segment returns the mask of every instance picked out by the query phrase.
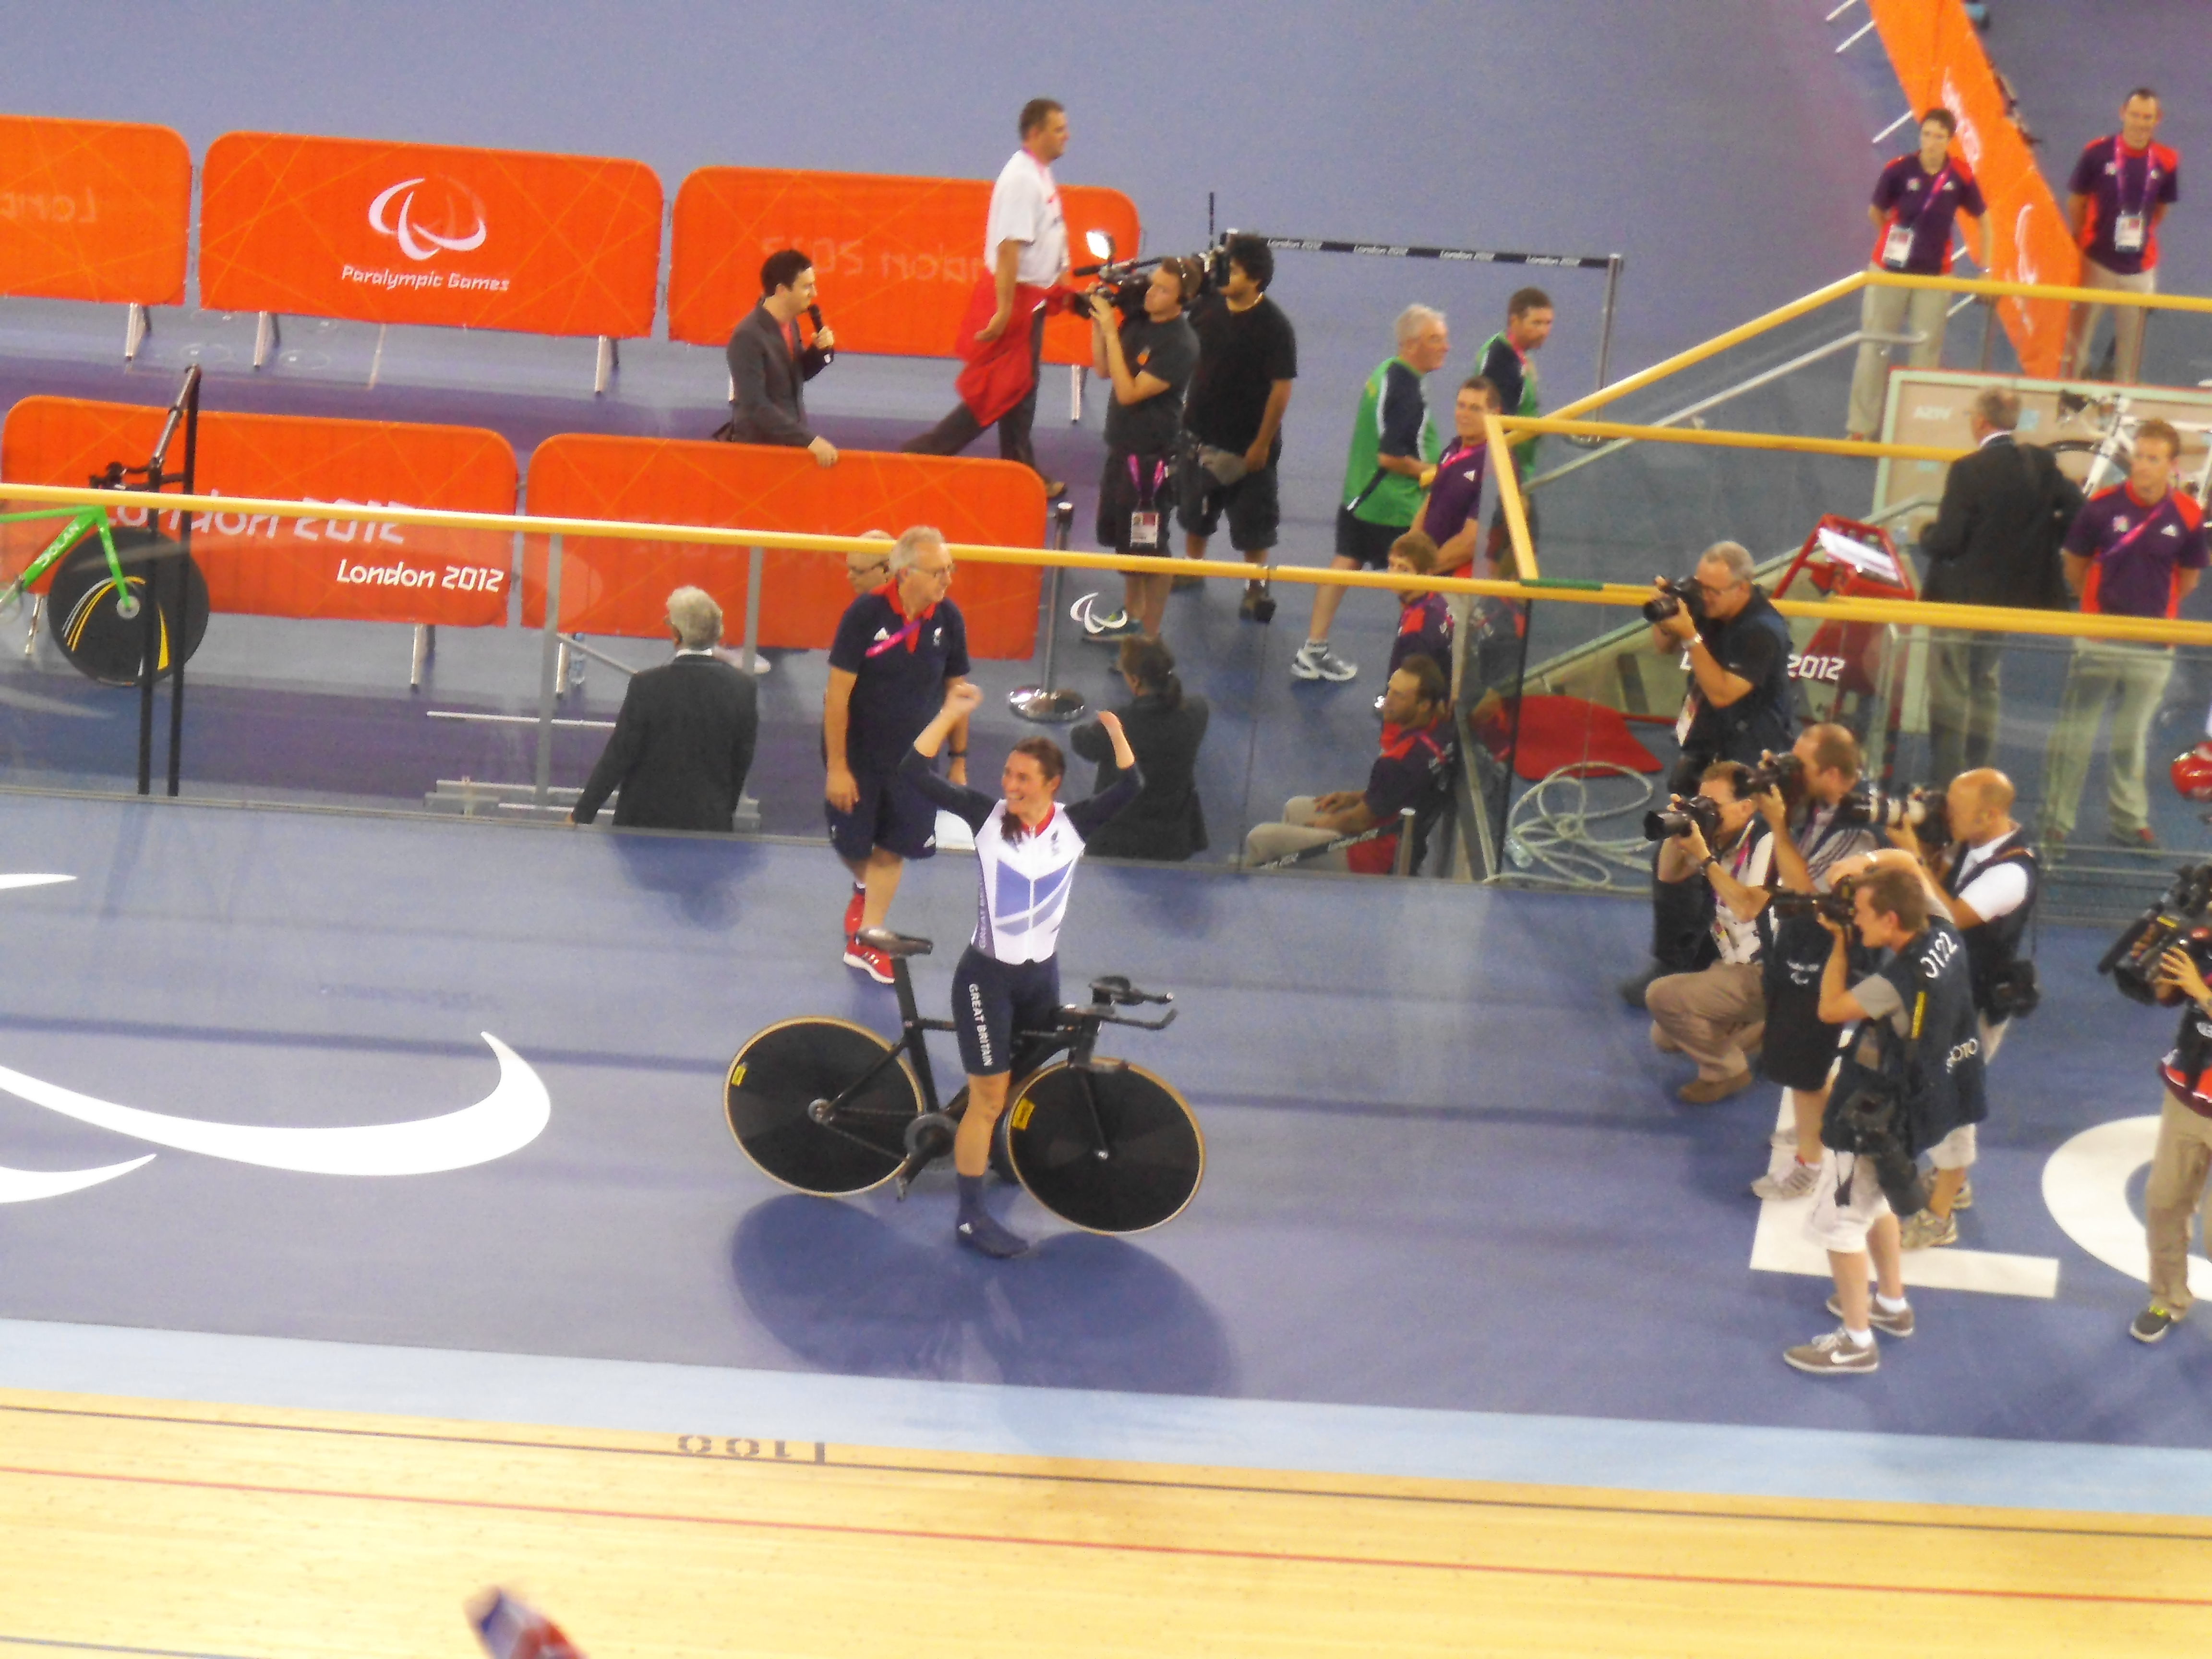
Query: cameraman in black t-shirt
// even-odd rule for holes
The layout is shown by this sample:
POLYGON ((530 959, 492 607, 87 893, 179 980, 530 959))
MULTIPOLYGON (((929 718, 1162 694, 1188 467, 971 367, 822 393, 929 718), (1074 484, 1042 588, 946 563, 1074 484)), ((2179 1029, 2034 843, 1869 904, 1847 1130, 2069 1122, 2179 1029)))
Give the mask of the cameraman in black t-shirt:
MULTIPOLYGON (((1712 763, 1723 759, 1755 766, 1764 753, 1789 750, 1796 735, 1789 664, 1791 647, 1787 623, 1753 580, 1753 560, 1740 544, 1723 541, 1709 547, 1698 561, 1687 597, 1676 601, 1671 613, 1653 623, 1653 647, 1661 652, 1683 651, 1692 678, 1674 730, 1681 750, 1668 786, 1673 793, 1686 793, 1712 763)), ((1696 969, 1703 936, 1702 919, 1668 902, 1673 894, 1654 884, 1653 968, 1618 988, 1631 1006, 1643 1006, 1645 990, 1654 977, 1696 969)), ((1673 595, 1656 583, 1654 594, 1673 595)))
MULTIPOLYGON (((1261 236, 1231 236, 1224 249, 1227 275, 1220 291, 1200 305, 1192 319, 1198 340, 1198 360, 1182 417, 1188 440, 1176 485, 1177 517, 1186 533, 1186 556, 1204 559, 1208 540, 1225 512, 1232 546, 1251 564, 1261 564, 1277 540, 1280 514, 1276 469, 1280 453, 1280 427, 1297 374, 1296 335, 1287 317, 1264 293, 1273 275, 1273 252, 1261 236)), ((1271 620, 1274 604, 1261 580, 1248 581, 1239 615, 1261 623, 1271 620)))
MULTIPOLYGON (((1176 449, 1184 395, 1198 357, 1197 337, 1182 314, 1186 295, 1196 283, 1195 263, 1169 258, 1152 270, 1139 313, 1123 319, 1104 293, 1091 296, 1093 371, 1110 383, 1112 395, 1104 423, 1106 448, 1096 532, 1099 544, 1118 552, 1165 556, 1164 516, 1175 503, 1176 449)), ((1135 635, 1158 639, 1172 577, 1124 574, 1124 605, 1113 615, 1085 617, 1085 637, 1107 643, 1135 635)))

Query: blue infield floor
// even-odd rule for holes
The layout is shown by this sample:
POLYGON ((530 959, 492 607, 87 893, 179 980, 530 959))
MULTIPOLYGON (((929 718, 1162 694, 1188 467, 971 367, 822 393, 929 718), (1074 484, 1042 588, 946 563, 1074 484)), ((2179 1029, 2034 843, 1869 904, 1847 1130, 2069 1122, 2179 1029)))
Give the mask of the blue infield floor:
MULTIPOLYGON (((1044 1243, 1029 1260, 993 1265, 953 1248, 949 1173, 931 1171, 909 1200, 811 1200, 776 1188, 739 1154, 720 1112, 721 1073, 744 1036, 779 1018, 831 1012, 890 1030, 892 1000, 837 962, 842 877, 821 848, 15 795, 0 799, 8 873, 75 878, 0 892, 10 951, 1 1044, 0 1385, 149 1393, 834 1438, 1504 1477, 1880 1497, 1933 1467, 1980 1470, 1945 1490, 1985 1502, 2212 1507, 2212 1352, 2192 1323, 2153 1351, 2125 1336, 2142 1287, 2124 1268, 2149 1143, 2136 1120, 2152 1112, 2169 1017, 2124 1002, 2090 973, 2102 934, 2044 932, 2045 1008, 2007 1042, 1960 1246, 1914 1259, 1920 1334, 1887 1346, 1877 1376, 1820 1382, 1787 1370, 1779 1351, 1823 1328, 1826 1285, 1793 1209, 1751 1199, 1778 1101, 1765 1087, 1702 1110, 1670 1098, 1683 1075, 1609 989, 1642 953, 1638 904, 1414 883, 1086 866, 1063 939, 1066 983, 1113 970, 1178 994, 1179 1023, 1119 1048, 1180 1085, 1205 1124, 1208 1175, 1191 1209, 1164 1231, 1123 1241, 1062 1231, 1013 1188, 993 1202, 1044 1243), (377 1137, 271 1133, 446 1121, 377 1137), (36 1191, 136 1163, 72 1192, 36 1191)), ((973 909, 973 865, 954 854, 912 868, 893 920, 942 944, 917 975, 926 1006, 939 1003, 973 909)))

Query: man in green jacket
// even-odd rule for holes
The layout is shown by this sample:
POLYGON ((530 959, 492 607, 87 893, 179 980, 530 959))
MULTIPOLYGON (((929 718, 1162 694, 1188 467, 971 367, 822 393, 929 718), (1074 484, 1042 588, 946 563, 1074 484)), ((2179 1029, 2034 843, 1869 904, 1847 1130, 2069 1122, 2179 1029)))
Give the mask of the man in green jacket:
MULTIPOLYGON (((1450 349, 1445 317, 1435 309, 1418 304, 1407 307, 1395 321, 1397 351, 1366 377, 1352 435, 1343 492, 1338 511, 1333 570, 1384 569, 1392 544, 1411 527, 1419 510, 1425 477, 1441 453, 1441 439, 1429 420, 1422 378, 1443 366, 1450 349)), ((1309 635, 1291 661, 1292 674, 1300 680, 1349 681, 1358 666, 1329 650, 1328 635, 1344 590, 1334 585, 1316 586, 1309 635)))

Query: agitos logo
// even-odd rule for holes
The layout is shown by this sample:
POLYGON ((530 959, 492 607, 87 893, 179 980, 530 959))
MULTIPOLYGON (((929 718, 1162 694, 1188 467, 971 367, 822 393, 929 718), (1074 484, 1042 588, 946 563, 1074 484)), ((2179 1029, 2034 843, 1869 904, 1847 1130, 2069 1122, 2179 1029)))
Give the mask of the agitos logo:
POLYGON ((369 226, 380 235, 393 238, 408 258, 417 262, 428 261, 442 252, 465 252, 479 248, 486 240, 487 228, 482 200, 465 185, 449 177, 440 175, 403 179, 376 195, 367 211, 369 226))

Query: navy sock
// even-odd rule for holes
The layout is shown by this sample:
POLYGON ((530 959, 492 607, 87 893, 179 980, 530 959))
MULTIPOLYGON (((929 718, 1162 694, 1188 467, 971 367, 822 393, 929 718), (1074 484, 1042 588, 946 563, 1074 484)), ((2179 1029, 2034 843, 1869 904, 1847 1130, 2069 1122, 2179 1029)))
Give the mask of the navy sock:
POLYGON ((958 1214, 961 1220, 975 1220, 988 1218, 982 1204, 983 1177, 960 1175, 956 1177, 958 1191, 958 1214))

